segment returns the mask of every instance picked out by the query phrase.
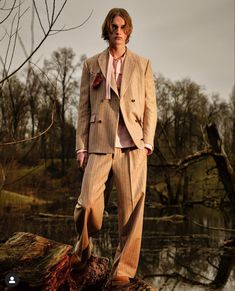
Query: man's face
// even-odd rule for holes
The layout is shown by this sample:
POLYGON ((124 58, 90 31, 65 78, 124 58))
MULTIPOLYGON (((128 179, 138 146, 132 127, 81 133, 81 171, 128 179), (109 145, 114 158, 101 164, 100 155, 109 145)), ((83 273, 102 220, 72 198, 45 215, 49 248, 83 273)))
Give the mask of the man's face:
POLYGON ((111 47, 124 46, 125 46, 127 35, 125 32, 125 21, 122 17, 118 16, 115 16, 112 22, 112 31, 113 32, 109 33, 109 44, 111 47))

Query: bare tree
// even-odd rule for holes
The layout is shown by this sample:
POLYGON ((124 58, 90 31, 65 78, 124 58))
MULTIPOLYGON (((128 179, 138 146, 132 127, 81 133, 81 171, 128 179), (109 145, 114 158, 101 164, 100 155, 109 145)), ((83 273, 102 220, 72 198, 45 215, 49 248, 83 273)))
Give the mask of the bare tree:
POLYGON ((173 82, 169 80, 165 79, 160 75, 157 79, 157 90, 159 115, 158 132, 158 136, 156 140, 160 137, 162 141, 160 148, 164 148, 165 151, 170 158, 180 158, 193 152, 203 148, 204 144, 201 132, 201 126, 205 126, 208 116, 209 101, 206 95, 202 92, 203 88, 189 79, 184 79, 180 81, 173 82))
POLYGON ((74 64, 75 54, 71 48, 61 48, 54 52, 50 60, 45 60, 44 65, 45 63, 44 70, 46 72, 48 72, 48 75, 55 85, 57 92, 54 96, 56 104, 56 108, 59 119, 60 133, 61 157, 61 171, 63 175, 65 172, 65 163, 66 141, 66 113, 68 106, 74 103, 74 99, 77 94, 78 83, 75 77, 76 70, 81 66, 81 63, 74 64))

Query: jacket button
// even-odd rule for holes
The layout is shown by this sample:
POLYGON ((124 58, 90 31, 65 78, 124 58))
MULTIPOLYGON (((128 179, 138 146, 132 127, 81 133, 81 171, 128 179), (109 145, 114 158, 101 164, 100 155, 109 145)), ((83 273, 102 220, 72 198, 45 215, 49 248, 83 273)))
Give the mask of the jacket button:
POLYGON ((102 123, 102 120, 99 120, 98 123, 102 123))
POLYGON ((135 102, 135 99, 131 99, 131 102, 135 102))

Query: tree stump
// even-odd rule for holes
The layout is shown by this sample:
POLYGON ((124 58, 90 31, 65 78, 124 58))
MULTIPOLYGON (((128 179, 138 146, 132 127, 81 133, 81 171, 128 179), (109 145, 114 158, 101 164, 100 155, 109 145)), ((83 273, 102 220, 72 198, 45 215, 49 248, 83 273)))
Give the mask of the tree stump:
MULTIPOLYGON (((10 272, 15 273, 19 276, 20 282, 13 290, 26 290, 61 291, 94 290, 98 291, 103 289, 108 279, 110 271, 108 258, 100 257, 92 255, 88 262, 87 266, 80 272, 71 271, 70 264, 71 255, 73 248, 71 245, 62 244, 34 234, 29 233, 19 232, 7 240, 4 244, 0 244, 0 277, 2 278, 0 282, 0 290, 4 290, 6 287, 4 280, 5 276, 10 272)), ((141 279, 134 279, 127 289, 117 289, 120 290, 158 290, 151 287, 141 279)))
MULTIPOLYGON (((19 275, 20 281, 19 285, 13 290, 68 290, 72 291, 79 290, 100 290, 107 280, 109 273, 108 259, 94 256, 91 257, 85 269, 78 274, 70 271, 70 259, 72 250, 72 246, 56 242, 34 234, 19 232, 12 237, 0 246, 0 274, 3 279, 10 271, 19 275)), ((1 282, 0 289, 6 287, 4 282, 1 282)))

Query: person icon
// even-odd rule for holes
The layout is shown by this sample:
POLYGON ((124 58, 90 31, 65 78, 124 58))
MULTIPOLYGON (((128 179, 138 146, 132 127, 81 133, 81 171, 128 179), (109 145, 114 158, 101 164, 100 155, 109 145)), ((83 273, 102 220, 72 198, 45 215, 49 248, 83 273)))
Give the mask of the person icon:
POLYGON ((13 272, 9 272, 5 277, 5 282, 7 286, 12 288, 13 287, 17 286, 19 284, 20 280, 18 274, 13 272))
POLYGON ((16 284, 14 276, 11 276, 9 280, 9 284, 16 284))
POLYGON ((5 282, 7 286, 11 288, 17 286, 19 284, 20 280, 19 276, 17 276, 19 275, 13 272, 11 272, 7 274, 5 278, 5 282))

